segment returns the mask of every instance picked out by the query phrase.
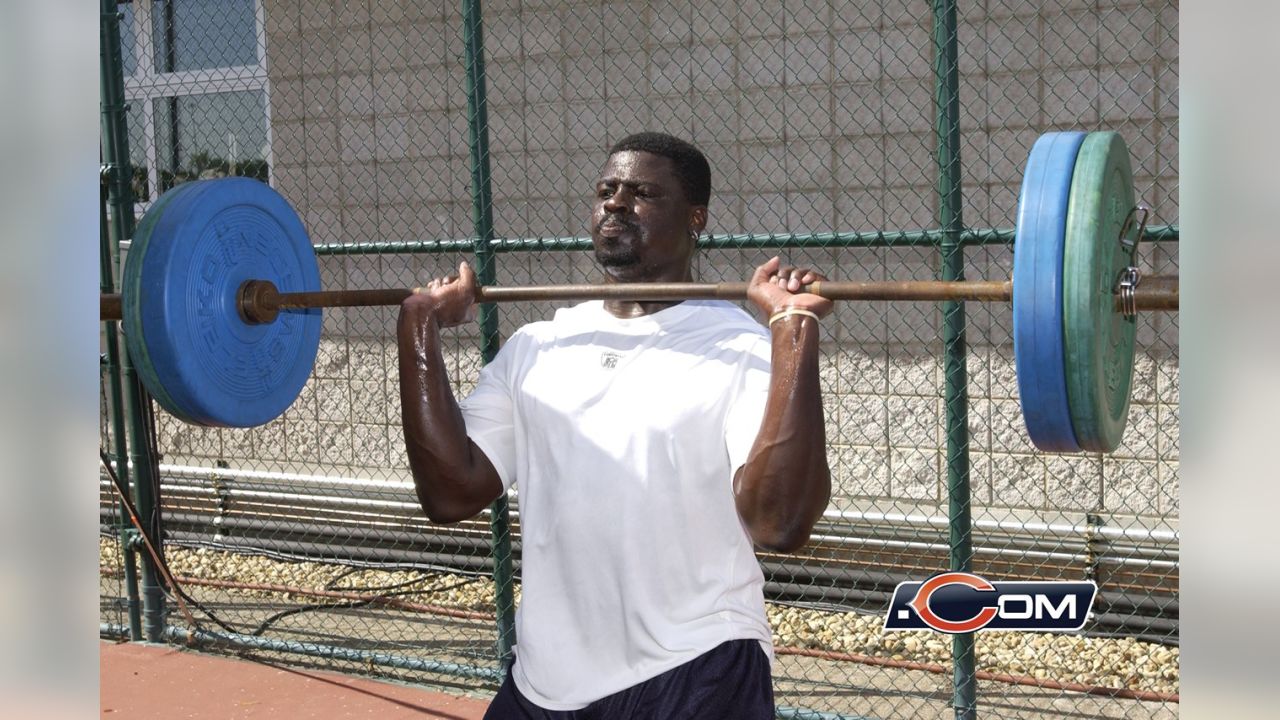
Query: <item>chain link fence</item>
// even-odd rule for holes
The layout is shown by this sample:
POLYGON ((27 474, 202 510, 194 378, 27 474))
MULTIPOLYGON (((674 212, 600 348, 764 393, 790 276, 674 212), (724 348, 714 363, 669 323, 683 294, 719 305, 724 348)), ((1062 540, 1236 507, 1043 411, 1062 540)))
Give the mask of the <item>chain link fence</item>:
MULTIPOLYGON (((1164 241, 1142 246, 1143 273, 1178 274, 1178 8, 1169 2, 959 2, 955 26, 936 30, 936 4, 918 0, 867 2, 484 2, 317 0, 137 0, 119 4, 132 184, 138 215, 171 186, 195 178, 243 175, 269 182, 295 206, 316 246, 325 289, 411 288, 470 259, 500 285, 590 283, 599 279, 587 238, 592 186, 610 143, 637 130, 658 129, 689 139, 705 151, 714 172, 709 222, 694 272, 700 281, 739 281, 774 253, 838 279, 939 279, 945 275, 940 217, 958 211, 965 231, 958 268, 969 279, 1007 279, 1012 273, 1012 233, 1023 164, 1036 137, 1052 129, 1117 129, 1129 145, 1137 189, 1164 241), (958 43, 960 207, 945 208, 937 108, 938 40, 953 33, 958 43)), ((1052 455, 1035 452, 1021 423, 1008 305, 968 303, 963 341, 945 342, 943 307, 930 303, 842 302, 822 327, 822 377, 834 495, 811 543, 795 555, 760 554, 777 650, 775 692, 784 717, 934 717, 975 701, 981 717, 1175 717, 1178 709, 1178 314, 1140 315, 1133 401, 1124 445, 1112 455, 1052 455), (971 649, 977 696, 953 687, 953 645, 944 635, 880 630, 893 587, 949 568, 949 488, 968 477, 974 571, 993 579, 1093 579, 1101 591, 1090 623, 1079 635, 978 634, 971 649), (959 445, 947 423, 968 429, 959 445)), ((485 692, 496 688, 519 587, 519 502, 450 527, 429 524, 414 498, 400 427, 393 308, 327 309, 316 370, 299 398, 279 420, 249 430, 199 428, 158 413, 154 421, 165 558, 188 597, 170 597, 168 624, 248 653, 485 692)), ((105 475, 102 486, 102 622, 114 634, 129 627, 131 553, 140 552, 105 475)), ((456 393, 466 394, 503 336, 566 303, 503 305, 477 326, 452 332, 446 349, 456 393)), ((104 380, 103 447, 115 455, 117 401, 104 380)))

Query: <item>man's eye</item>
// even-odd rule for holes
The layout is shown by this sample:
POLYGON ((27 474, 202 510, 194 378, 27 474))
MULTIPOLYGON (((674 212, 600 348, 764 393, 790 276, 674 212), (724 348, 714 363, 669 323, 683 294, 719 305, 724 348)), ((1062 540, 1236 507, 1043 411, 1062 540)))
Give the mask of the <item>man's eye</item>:
POLYGON ((609 188, 602 188, 597 191, 597 197, 603 199, 607 199, 613 195, 613 190, 609 188))

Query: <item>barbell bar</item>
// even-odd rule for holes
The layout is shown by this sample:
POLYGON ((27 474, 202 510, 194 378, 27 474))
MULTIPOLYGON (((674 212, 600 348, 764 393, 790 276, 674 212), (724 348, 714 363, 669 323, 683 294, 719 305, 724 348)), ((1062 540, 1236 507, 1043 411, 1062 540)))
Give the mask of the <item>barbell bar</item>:
MULTIPOLYGON (((300 220, 286 201, 267 185, 243 177, 187 182, 163 194, 140 221, 126 262, 121 294, 101 296, 100 318, 123 321, 125 339, 139 375, 160 406, 181 420, 199 425, 245 427, 263 424, 286 411, 309 378, 319 345, 321 307, 397 306, 415 289, 321 290, 315 253, 300 220)), ((1136 219, 1127 149, 1115 133, 1057 132, 1041 136, 1031 151, 1020 195, 1012 281, 820 281, 803 289, 834 300, 1013 302, 1014 348, 1024 418, 1033 443, 1042 450, 1110 452, 1119 443, 1127 415, 1133 360, 1134 312, 1178 310, 1177 277, 1139 277, 1133 265, 1142 222, 1136 219)), ((477 303, 617 299, 648 301, 747 298, 747 282, 651 283, 476 288, 477 303)))
MULTIPOLYGON (((718 283, 639 283, 506 286, 477 286, 475 294, 476 303, 603 300, 674 301, 694 299, 744 300, 747 296, 748 282, 722 282, 718 283)), ((1012 281, 822 281, 802 286, 801 291, 840 301, 939 301, 1012 302, 1013 286, 1012 281)), ((321 308, 396 306, 415 292, 416 288, 298 292, 281 293, 270 280, 247 280, 237 292, 238 311, 244 321, 253 324, 273 322, 281 310, 321 308)), ((1135 288, 1133 309, 1140 311, 1177 311, 1179 299, 1178 277, 1148 275, 1135 288)), ((122 320, 121 294, 101 294, 100 320, 122 320)), ((1124 299, 1117 293, 1113 301, 1116 313, 1125 311, 1124 299)))

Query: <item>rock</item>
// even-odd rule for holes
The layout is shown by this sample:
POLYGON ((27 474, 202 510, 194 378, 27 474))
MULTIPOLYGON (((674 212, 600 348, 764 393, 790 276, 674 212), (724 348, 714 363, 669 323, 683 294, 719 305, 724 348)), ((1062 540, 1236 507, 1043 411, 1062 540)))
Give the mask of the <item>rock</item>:
MULTIPOLYGON (((1170 693, 1178 693, 1180 649, 1127 638, 1099 638, 1041 633, 990 633, 978 633, 975 642, 976 657, 981 669, 1041 679, 1170 693)), ((178 576, 314 589, 329 588, 349 592, 422 589, 423 593, 406 598, 431 605, 493 613, 496 594, 491 579, 453 574, 361 568, 326 562, 286 562, 267 557, 211 549, 170 546, 165 549, 171 569, 178 576)), ((950 638, 929 631, 883 632, 883 616, 851 612, 820 611, 795 606, 766 605, 775 645, 864 654, 917 662, 949 662, 951 651, 950 638)), ((318 598, 295 593, 191 586, 187 590, 197 598, 234 596, 260 598, 269 613, 271 600, 314 604, 318 598)), ((121 574, 122 560, 119 542, 106 536, 99 541, 99 572, 121 574)), ((519 603, 520 586, 513 592, 519 603)))

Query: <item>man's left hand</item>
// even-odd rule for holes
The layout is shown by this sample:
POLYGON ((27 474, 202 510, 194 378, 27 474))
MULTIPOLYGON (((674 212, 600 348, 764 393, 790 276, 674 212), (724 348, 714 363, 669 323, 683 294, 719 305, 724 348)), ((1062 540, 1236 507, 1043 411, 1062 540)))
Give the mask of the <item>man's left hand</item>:
POLYGON ((810 269, 782 265, 780 257, 775 256, 756 269, 749 283, 747 296, 768 318, 786 309, 796 309, 809 311, 821 318, 830 313, 834 303, 829 299, 810 293, 800 291, 802 287, 814 282, 825 281, 826 277, 810 269))

